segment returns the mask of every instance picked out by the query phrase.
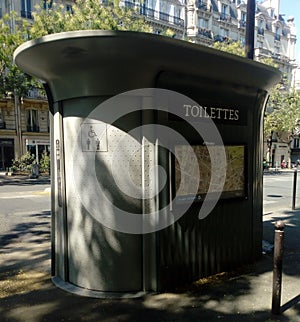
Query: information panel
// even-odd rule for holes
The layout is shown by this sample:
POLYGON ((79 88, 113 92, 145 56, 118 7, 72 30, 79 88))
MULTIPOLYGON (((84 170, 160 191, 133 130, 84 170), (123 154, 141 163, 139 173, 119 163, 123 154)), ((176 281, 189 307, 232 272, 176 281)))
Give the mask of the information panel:
MULTIPOLYGON (((190 183, 194 182, 196 177, 199 178, 199 184, 196 196, 194 197, 195 201, 199 201, 203 200, 209 189, 211 177, 211 161, 208 149, 207 147, 202 145, 192 146, 193 149, 198 162, 198 168, 196 169, 195 164, 191 164, 192 160, 189 151, 189 147, 185 145, 175 146, 175 186, 177 201, 182 202, 190 200, 191 196, 195 196, 195 192, 189 190, 195 185, 190 183), (181 171, 180 165, 181 163, 182 169, 188 169, 188 171, 181 171)), ((242 145, 225 145, 226 161, 226 177, 224 186, 222 191, 221 198, 231 198, 244 197, 246 196, 245 187, 245 158, 246 148, 242 145)), ((210 150, 218 147, 210 146, 210 150)), ((220 166, 224 166, 221 163, 220 166)))

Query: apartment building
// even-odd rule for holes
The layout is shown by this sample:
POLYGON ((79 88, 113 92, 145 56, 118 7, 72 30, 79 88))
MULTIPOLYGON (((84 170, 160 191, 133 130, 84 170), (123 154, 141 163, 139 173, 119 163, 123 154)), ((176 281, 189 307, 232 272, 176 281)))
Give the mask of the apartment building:
POLYGON ((5 171, 10 167, 13 159, 22 155, 28 151, 35 155, 38 161, 44 151, 49 152, 50 150, 49 127, 49 111, 47 99, 36 90, 30 92, 19 102, 15 102, 14 98, 7 97, 0 99, 0 170, 5 171))
MULTIPOLYGON (((174 38, 189 40, 196 43, 211 46, 217 41, 233 40, 245 43, 247 7, 246 1, 237 0, 120 0, 120 6, 135 8, 140 15, 144 16, 146 20, 152 24, 155 33, 159 34, 166 30, 172 33, 174 38)), ((20 105, 16 104, 11 98, 1 98, 0 103, 0 170, 10 166, 12 158, 20 156, 28 150, 35 154, 37 159, 43 150, 49 150, 49 128, 48 107, 46 98, 37 91, 33 91, 24 97, 20 105)), ((296 39, 295 22, 293 17, 286 17, 280 11, 280 0, 257 1, 255 17, 255 60, 264 57, 272 57, 277 63, 280 68, 287 76, 290 84, 296 83, 293 77, 296 73, 295 48, 296 39)), ((32 20, 32 13, 40 0, 0 0, 0 17, 7 13, 14 11, 25 19, 32 20)), ((57 2, 62 3, 67 11, 71 11, 73 1, 58 0, 57 2)), ((44 0, 45 9, 51 6, 51 2, 44 0)), ((281 152, 280 158, 288 152, 281 152)), ((104 3, 108 0, 98 0, 104 3)))
MULTIPOLYGON (((193 1, 189 0, 187 6, 187 34, 194 42, 203 44, 212 45, 216 41, 224 41, 229 40, 238 41, 245 45, 246 29, 247 1, 235 0, 199 0, 193 1)), ((295 67, 295 54, 296 34, 294 18, 289 16, 285 21, 284 15, 280 13, 280 0, 266 0, 257 2, 255 16, 255 36, 254 45, 255 49, 254 56, 258 60, 262 57, 272 57, 276 62, 281 70, 286 73, 290 82, 292 82, 293 70, 295 67)))

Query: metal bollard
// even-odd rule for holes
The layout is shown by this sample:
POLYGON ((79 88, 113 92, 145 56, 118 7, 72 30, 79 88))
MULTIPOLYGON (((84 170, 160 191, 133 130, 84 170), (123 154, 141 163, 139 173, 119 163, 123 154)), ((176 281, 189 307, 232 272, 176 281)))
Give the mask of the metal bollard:
POLYGON ((281 311, 281 295, 282 273, 282 268, 284 239, 284 229, 285 225, 283 221, 277 221, 275 224, 274 247, 273 273, 273 283, 272 306, 272 314, 280 315, 281 311))
POLYGON ((294 172, 293 190, 292 205, 292 210, 295 210, 296 193, 297 181, 297 169, 295 169, 294 172))

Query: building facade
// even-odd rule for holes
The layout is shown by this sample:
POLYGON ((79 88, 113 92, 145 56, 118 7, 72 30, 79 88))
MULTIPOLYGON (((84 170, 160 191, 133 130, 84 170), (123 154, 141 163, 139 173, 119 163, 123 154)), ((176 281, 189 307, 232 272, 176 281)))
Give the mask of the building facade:
MULTIPOLYGON (((152 24, 155 33, 159 34, 167 30, 175 38, 188 40, 196 43, 211 46, 217 41, 238 41, 245 45, 247 8, 247 1, 235 0, 121 0, 119 5, 134 9, 148 21, 152 24)), ((46 97, 42 97, 38 91, 33 91, 18 104, 10 98, 4 98, 0 100, 0 170, 10 167, 12 158, 19 157, 28 150, 38 158, 42 151, 49 149, 49 126, 48 107, 46 97)), ((257 2, 255 16, 255 59, 259 60, 263 57, 272 57, 278 65, 281 71, 285 73, 290 84, 295 84, 296 66, 295 55, 296 33, 294 20, 291 16, 286 19, 280 11, 280 0, 262 0, 257 2)), ((29 20, 33 18, 32 13, 39 0, 0 0, 0 18, 5 14, 14 11, 23 18, 29 20)), ((289 148, 281 144, 280 149, 275 148, 274 159, 278 164, 282 158, 288 158, 289 148)), ((57 0, 64 5, 66 11, 71 11, 74 1, 57 0)), ((44 7, 48 8, 52 5, 52 1, 44 0, 44 7)), ((98 0, 103 2, 107 0, 98 0)))
MULTIPOLYGON (((236 0, 189 0, 187 6, 187 35, 196 43, 211 45, 216 41, 238 41, 245 46, 246 28, 247 6, 246 1, 236 0)), ((296 67, 295 62, 295 54, 296 34, 294 18, 290 17, 285 20, 284 15, 280 13, 280 0, 266 0, 257 2, 255 15, 254 46, 255 50, 254 55, 256 60, 259 60, 263 57, 272 57, 282 71, 286 74, 290 83, 292 82, 293 71, 296 67)))
POLYGON ((50 152, 49 125, 49 110, 47 100, 45 96, 39 95, 37 91, 31 92, 19 102, 15 102, 14 98, 4 98, 0 99, 0 171, 8 171, 12 164, 12 159, 17 158, 29 151, 30 153, 35 155, 37 162, 41 157, 43 151, 50 152))

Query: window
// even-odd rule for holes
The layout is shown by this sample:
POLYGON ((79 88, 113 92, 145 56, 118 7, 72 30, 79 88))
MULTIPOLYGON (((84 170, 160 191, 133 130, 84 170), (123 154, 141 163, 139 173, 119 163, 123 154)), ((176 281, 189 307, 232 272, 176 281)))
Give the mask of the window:
POLYGON ((168 12, 167 11, 167 6, 166 2, 162 1, 159 3, 160 9, 160 11, 164 13, 168 12))
POLYGON ((32 18, 31 9, 32 11, 31 4, 31 0, 21 0, 21 17, 25 18, 32 19, 32 18))
POLYGON ((241 16, 239 17, 241 17, 239 23, 240 27, 245 28, 246 26, 247 15, 246 12, 241 12, 241 16))
POLYGON ((181 16, 181 8, 176 6, 175 6, 174 10, 175 14, 175 18, 176 17, 180 18, 181 16))
POLYGON ((221 13, 225 15, 227 14, 227 10, 228 6, 224 4, 222 4, 222 8, 221 13))
POLYGON ((67 12, 72 14, 73 12, 72 5, 68 4, 67 3, 65 7, 67 12))
POLYGON ((244 36, 240 36, 240 41, 243 46, 245 46, 246 40, 245 42, 245 37, 244 36))
POLYGON ((51 0, 44 0, 43 4, 43 8, 46 10, 51 9, 53 4, 53 1, 51 0))
POLYGON ((276 27, 275 32, 275 40, 280 41, 280 29, 277 25, 276 27))
POLYGON ((199 18, 198 21, 198 27, 208 29, 208 20, 201 18, 199 18))
POLYGON ((207 10, 207 1, 205 0, 198 0, 198 8, 203 10, 207 10))
POLYGON ((229 30, 228 29, 220 28, 220 35, 223 37, 228 37, 229 35, 229 30))
POLYGON ((223 20, 229 20, 228 10, 228 6, 224 4, 222 4, 221 13, 220 19, 223 20))
POLYGON ((264 35, 264 21, 260 19, 259 21, 258 19, 258 29, 257 33, 260 35, 264 35))
POLYGON ((293 143, 293 148, 299 148, 300 146, 300 139, 298 138, 294 138, 294 143, 293 141, 294 145, 293 143))
POLYGON ((263 42, 262 41, 259 41, 257 42, 258 48, 263 48, 263 42))
POLYGON ((2 114, 4 114, 1 108, 0 109, 0 129, 4 129, 5 128, 4 115, 2 114))
POLYGON ((241 12, 241 20, 244 22, 246 22, 247 16, 246 12, 241 12))
POLYGON ((29 109, 27 110, 26 111, 27 129, 28 132, 37 132, 39 131, 38 120, 38 111, 33 109, 29 109))

